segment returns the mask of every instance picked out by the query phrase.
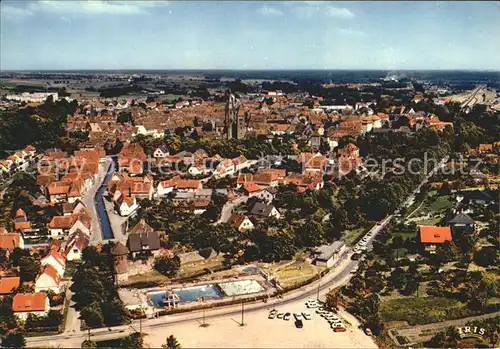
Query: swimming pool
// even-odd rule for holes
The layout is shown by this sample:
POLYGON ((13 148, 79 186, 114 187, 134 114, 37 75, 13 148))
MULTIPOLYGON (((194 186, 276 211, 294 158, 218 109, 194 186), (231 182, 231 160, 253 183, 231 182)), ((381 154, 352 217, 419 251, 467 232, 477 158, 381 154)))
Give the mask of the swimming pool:
MULTIPOLYGON (((177 295, 179 299, 179 303, 191 302, 200 300, 201 298, 206 299, 215 299, 223 297, 222 293, 219 290, 216 285, 212 284, 203 285, 190 287, 179 289, 174 289, 173 292, 177 295)), ((164 307, 163 301, 166 297, 168 293, 167 291, 156 291, 154 292, 150 292, 147 294, 152 303, 156 306, 160 307, 164 307)))
POLYGON ((253 293, 257 293, 266 290, 255 280, 251 279, 249 280, 243 280, 231 282, 227 282, 218 284, 221 290, 228 296, 233 296, 249 294, 253 293))

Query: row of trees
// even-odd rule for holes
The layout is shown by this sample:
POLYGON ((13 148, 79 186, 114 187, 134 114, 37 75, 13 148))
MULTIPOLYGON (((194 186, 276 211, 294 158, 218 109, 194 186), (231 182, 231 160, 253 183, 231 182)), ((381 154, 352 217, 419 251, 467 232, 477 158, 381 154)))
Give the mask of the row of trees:
POLYGON ((73 277, 73 282, 71 286, 71 290, 74 294, 71 301, 75 302, 74 308, 80 312, 80 317, 85 323, 88 328, 96 328, 106 326, 114 326, 123 324, 129 322, 129 315, 118 295, 114 277, 114 268, 113 259, 111 253, 112 244, 105 244, 100 251, 93 246, 89 246, 85 248, 82 254, 83 263, 79 265, 73 277))

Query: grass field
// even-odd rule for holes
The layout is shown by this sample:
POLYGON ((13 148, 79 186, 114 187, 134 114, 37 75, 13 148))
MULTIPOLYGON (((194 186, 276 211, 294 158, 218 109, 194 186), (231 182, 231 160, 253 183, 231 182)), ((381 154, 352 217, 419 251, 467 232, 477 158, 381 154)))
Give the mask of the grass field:
POLYGON ((416 221, 415 223, 418 225, 434 225, 438 224, 441 220, 443 218, 439 217, 436 217, 438 218, 423 219, 425 220, 416 221))
POLYGON ((442 213, 448 209, 454 207, 455 202, 451 196, 438 196, 433 198, 432 197, 428 197, 425 202, 412 216, 415 217, 422 216, 431 213, 437 214, 438 213, 442 213))
POLYGON ((363 235, 367 230, 367 229, 363 227, 351 230, 345 230, 342 234, 342 240, 344 240, 347 244, 351 246, 355 244, 361 235, 363 235))
POLYGON ((406 321, 411 325, 425 324, 430 323, 437 322, 465 317, 471 315, 470 311, 467 309, 466 304, 462 303, 457 300, 440 297, 413 297, 391 298, 381 297, 380 314, 382 322, 401 321, 406 321))

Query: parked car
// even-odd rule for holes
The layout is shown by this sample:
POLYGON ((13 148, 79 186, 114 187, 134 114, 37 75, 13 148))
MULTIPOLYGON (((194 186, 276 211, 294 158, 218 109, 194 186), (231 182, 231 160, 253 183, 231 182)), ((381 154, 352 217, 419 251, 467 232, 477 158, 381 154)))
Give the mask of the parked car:
POLYGON ((277 318, 280 319, 282 319, 284 317, 284 313, 281 312, 277 314, 277 318))
POLYGON ((335 333, 336 332, 345 332, 346 330, 347 329, 343 326, 338 326, 333 329, 335 333))
POLYGON ((310 313, 308 312, 303 312, 302 314, 304 319, 307 320, 311 320, 312 317, 310 313))
POLYGON ((293 314, 295 319, 298 321, 298 320, 302 320, 302 314, 297 312, 294 312, 293 314))
POLYGON ((270 312, 268 318, 269 319, 274 319, 276 316, 276 314, 272 312, 270 312))
POLYGON ((366 335, 370 336, 374 335, 373 334, 370 328, 365 328, 364 332, 365 332, 366 335))
POLYGON ((284 314, 283 319, 287 321, 290 320, 291 316, 291 313, 288 312, 284 314))
POLYGON ((295 322, 295 326, 298 328, 302 328, 303 326, 303 324, 302 320, 296 320, 295 322))
POLYGON ((362 255, 359 253, 354 253, 351 257, 352 260, 358 260, 360 259, 362 255))

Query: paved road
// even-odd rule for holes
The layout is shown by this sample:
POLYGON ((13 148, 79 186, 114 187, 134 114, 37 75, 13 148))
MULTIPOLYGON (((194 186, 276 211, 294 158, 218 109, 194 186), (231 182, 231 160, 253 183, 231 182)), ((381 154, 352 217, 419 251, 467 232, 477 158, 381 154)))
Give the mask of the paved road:
MULTIPOLYGON (((350 260, 353 252, 349 252, 344 260, 336 268, 319 280, 299 289, 286 294, 283 299, 277 298, 271 300, 267 303, 259 302, 246 305, 246 312, 261 312, 266 313, 271 308, 283 306, 298 302, 304 302, 308 299, 315 298, 323 299, 330 289, 338 287, 347 283, 358 266, 359 261, 350 260)), ((154 319, 146 319, 142 321, 142 328, 144 332, 160 330, 174 323, 198 322, 203 318, 201 311, 170 315, 154 319)), ((87 331, 77 331, 69 334, 65 333, 48 338, 40 337, 27 338, 27 345, 32 346, 50 345, 61 345, 67 347, 78 347, 83 340, 87 338, 87 331)), ((140 324, 136 321, 129 325, 118 326, 108 329, 97 329, 92 331, 92 339, 97 340, 103 340, 126 335, 138 330, 140 324)), ((219 307, 209 311, 205 315, 206 319, 214 318, 231 317, 240 313, 240 305, 219 307)), ((392 219, 394 215, 390 215, 377 224, 365 235, 366 241, 358 245, 363 248, 370 248, 373 240, 376 236, 392 219)), ((445 157, 440 163, 420 184, 417 188, 403 203, 397 211, 412 201, 423 184, 427 182, 438 167, 442 167, 447 160, 445 157)))
POLYGON ((232 202, 228 202, 223 206, 220 219, 216 222, 219 223, 224 223, 228 221, 232 213, 233 208, 240 204, 245 202, 247 201, 249 197, 247 196, 241 196, 232 202))

